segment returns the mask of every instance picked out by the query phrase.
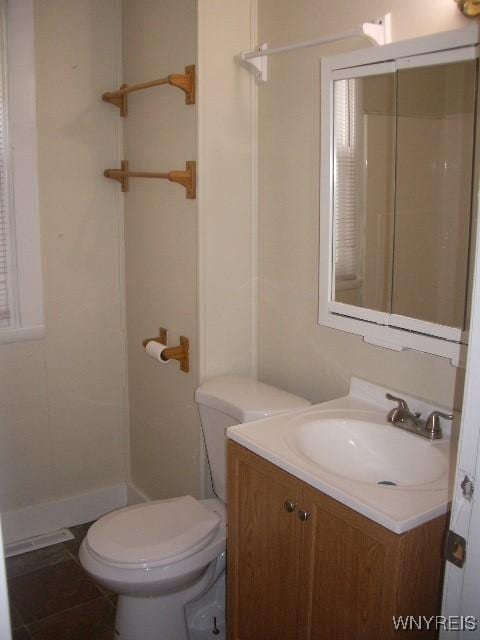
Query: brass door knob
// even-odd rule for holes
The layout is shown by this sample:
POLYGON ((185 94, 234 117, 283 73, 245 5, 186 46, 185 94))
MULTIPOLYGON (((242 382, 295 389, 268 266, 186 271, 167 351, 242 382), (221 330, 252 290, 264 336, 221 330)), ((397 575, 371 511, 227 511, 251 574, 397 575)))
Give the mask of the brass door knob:
POLYGON ((296 508, 296 504, 293 501, 287 500, 284 503, 284 509, 289 513, 290 513, 294 512, 296 508))
POLYGON ((310 518, 311 514, 310 512, 307 512, 303 510, 298 510, 298 516, 299 518, 302 522, 307 520, 310 518))

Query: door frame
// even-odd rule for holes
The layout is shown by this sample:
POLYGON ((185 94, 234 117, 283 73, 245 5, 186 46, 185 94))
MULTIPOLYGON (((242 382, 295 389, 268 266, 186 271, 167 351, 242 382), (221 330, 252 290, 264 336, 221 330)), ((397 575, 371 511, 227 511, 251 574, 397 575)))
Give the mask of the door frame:
MULTIPOLYGON (((439 638, 451 640, 465 636, 472 640, 480 638, 480 499, 475 486, 478 482, 480 454, 480 402, 478 397, 480 388, 480 224, 477 224, 476 240, 469 339, 466 367, 466 372, 458 450, 458 456, 456 462, 450 528, 466 540, 466 560, 462 569, 447 561, 445 569, 442 616, 451 619, 450 629, 441 629, 439 638), (478 627, 475 631, 458 628, 462 626, 462 621, 459 617, 476 616, 478 627), (463 494, 462 483, 467 475, 473 486, 473 495, 470 499, 463 494)), ((477 186, 477 212, 480 202, 480 193, 477 186)))
POLYGON ((0 640, 11 640, 11 627, 9 607, 8 590, 7 585, 4 554, 3 539, 1 524, 0 520, 0 640))

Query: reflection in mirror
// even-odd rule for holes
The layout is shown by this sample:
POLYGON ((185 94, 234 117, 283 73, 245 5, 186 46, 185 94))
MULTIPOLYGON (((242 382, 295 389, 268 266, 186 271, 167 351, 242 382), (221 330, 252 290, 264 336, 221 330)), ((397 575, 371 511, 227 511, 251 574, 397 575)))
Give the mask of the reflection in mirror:
POLYGON ((468 272, 472 183, 472 171, 476 85, 476 60, 427 67, 407 69, 398 71, 396 187, 392 313, 463 329, 465 324, 466 290, 468 272))
POLYGON ((391 303, 394 196, 395 172, 396 97, 395 74, 391 73, 334 81, 334 148, 335 158, 334 203, 335 232, 334 253, 335 257, 334 300, 342 303, 389 312, 391 303))
POLYGON ((469 61, 403 69, 397 72, 334 81, 334 216, 335 220, 333 301, 461 329, 465 329, 465 321, 471 226, 471 208, 475 123, 477 61, 469 61))

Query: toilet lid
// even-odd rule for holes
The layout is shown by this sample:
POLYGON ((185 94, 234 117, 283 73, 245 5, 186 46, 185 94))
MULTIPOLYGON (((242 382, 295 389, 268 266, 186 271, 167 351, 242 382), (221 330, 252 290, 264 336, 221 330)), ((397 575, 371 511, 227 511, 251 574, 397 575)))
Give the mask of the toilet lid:
POLYGON ((110 563, 125 565, 151 565, 158 566, 187 557, 208 543, 219 527, 220 519, 216 514, 202 506, 199 501, 188 495, 182 497, 136 505, 115 511, 101 518, 89 528, 86 540, 89 547, 94 553, 110 563))

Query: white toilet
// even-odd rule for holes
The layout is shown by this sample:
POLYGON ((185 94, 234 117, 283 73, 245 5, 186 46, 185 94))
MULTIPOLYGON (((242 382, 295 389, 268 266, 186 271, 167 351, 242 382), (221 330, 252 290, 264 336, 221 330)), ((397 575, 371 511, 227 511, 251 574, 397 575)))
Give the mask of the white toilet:
POLYGON ((226 539, 225 504, 226 500, 225 429, 230 426, 297 409, 310 404, 307 400, 245 377, 231 375, 214 378, 201 385, 196 393, 215 493, 218 499, 198 500, 189 496, 145 503, 124 508, 105 515, 91 526, 80 548, 80 562, 97 582, 119 595, 115 625, 115 638, 119 640, 189 640, 216 637, 222 640, 225 636, 224 603, 219 602, 219 593, 224 594, 225 549, 226 539))

